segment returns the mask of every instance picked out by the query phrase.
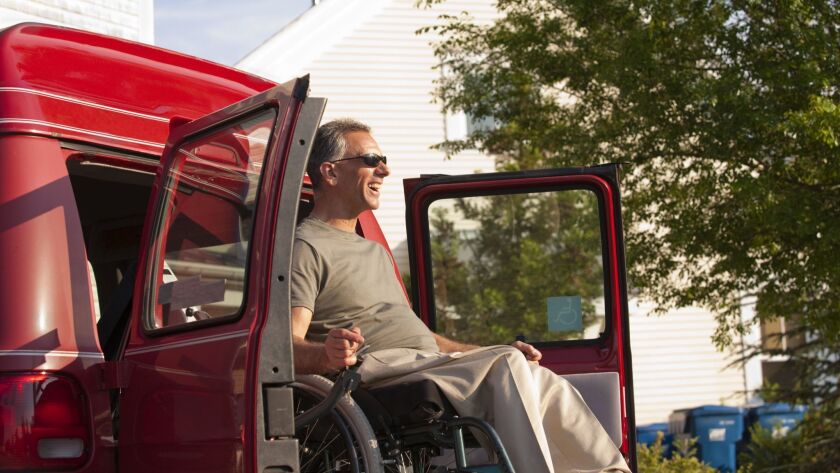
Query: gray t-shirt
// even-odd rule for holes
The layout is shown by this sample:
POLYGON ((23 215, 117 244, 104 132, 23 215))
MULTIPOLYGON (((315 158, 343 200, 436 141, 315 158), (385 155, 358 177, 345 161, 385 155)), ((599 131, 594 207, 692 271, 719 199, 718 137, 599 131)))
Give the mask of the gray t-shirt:
POLYGON ((313 311, 313 317, 306 337, 314 341, 324 341, 330 329, 359 327, 367 345, 374 351, 390 348, 410 348, 435 352, 439 350, 432 333, 414 313, 408 304, 403 289, 396 278, 390 256, 380 244, 363 238, 354 233, 342 231, 314 218, 307 218, 297 228, 293 254, 291 278, 291 307, 304 307, 313 311))

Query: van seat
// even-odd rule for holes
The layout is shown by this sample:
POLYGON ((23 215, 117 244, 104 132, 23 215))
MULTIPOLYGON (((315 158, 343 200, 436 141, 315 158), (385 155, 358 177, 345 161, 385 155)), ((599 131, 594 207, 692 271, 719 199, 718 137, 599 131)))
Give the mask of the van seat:
POLYGON ((589 407, 611 438, 616 446, 620 448, 622 441, 621 414, 620 382, 618 373, 613 372, 587 373, 561 376, 568 381, 578 390, 589 407))

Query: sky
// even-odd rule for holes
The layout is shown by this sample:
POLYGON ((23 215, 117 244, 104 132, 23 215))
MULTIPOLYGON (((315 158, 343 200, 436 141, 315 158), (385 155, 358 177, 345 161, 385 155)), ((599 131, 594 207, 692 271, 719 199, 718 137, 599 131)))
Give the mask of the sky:
POLYGON ((311 6, 313 0, 154 0, 155 32, 155 45, 229 65, 234 64, 311 6))

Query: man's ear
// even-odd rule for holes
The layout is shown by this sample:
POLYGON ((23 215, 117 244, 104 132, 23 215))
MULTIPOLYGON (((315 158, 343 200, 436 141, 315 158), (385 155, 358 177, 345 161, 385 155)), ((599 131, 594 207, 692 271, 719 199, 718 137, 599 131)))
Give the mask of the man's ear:
POLYGON ((319 166, 319 170, 321 174, 322 181, 330 185, 334 185, 337 179, 337 175, 335 171, 335 167, 332 163, 324 162, 319 166))

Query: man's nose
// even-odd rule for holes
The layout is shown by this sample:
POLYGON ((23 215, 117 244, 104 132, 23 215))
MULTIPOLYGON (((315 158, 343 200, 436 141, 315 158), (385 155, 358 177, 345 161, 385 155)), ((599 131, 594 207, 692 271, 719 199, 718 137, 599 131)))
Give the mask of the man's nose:
POLYGON ((378 166, 376 167, 375 172, 379 175, 383 177, 390 175, 390 169, 387 164, 383 163, 385 162, 380 162, 378 166))

